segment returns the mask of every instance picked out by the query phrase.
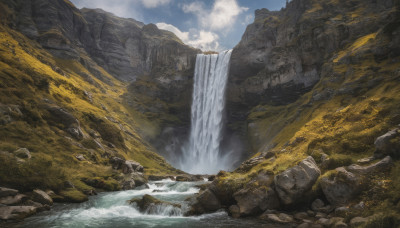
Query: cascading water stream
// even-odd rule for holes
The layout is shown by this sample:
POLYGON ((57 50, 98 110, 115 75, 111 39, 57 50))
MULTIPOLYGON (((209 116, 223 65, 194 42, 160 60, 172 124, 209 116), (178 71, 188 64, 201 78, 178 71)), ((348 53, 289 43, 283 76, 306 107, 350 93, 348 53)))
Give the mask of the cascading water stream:
POLYGON ((210 174, 215 173, 222 169, 229 169, 232 164, 231 156, 223 155, 220 150, 220 146, 222 138, 223 120, 225 101, 225 93, 229 69, 229 63, 232 50, 228 50, 217 54, 206 55, 202 54, 198 54, 196 60, 194 79, 193 99, 191 110, 191 129, 189 139, 189 144, 184 150, 180 168, 186 172, 202 174, 206 173, 210 174))

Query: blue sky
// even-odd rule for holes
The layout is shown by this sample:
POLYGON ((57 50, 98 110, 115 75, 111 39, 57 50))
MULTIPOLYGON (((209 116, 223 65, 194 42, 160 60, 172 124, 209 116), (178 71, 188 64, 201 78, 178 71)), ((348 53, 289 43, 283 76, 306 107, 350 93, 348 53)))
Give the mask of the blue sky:
POLYGON ((248 24, 252 23, 254 19, 254 11, 257 9, 266 8, 270 10, 279 10, 285 6, 286 0, 206 0, 202 1, 196 0, 70 0, 79 8, 100 8, 106 11, 111 12, 120 17, 133 18, 146 24, 151 23, 156 24, 159 28, 168 30, 174 32, 181 40, 187 44, 203 50, 214 50, 219 51, 233 48, 240 40, 248 24))

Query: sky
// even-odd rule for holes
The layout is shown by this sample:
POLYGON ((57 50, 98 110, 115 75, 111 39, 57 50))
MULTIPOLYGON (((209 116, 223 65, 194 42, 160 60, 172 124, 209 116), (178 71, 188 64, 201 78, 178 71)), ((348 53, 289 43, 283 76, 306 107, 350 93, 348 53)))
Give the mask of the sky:
POLYGON ((112 13, 119 17, 132 18, 146 24, 151 23, 156 24, 158 28, 168 30, 175 33, 184 43, 206 51, 210 50, 217 51, 232 49, 240 40, 245 30, 247 25, 252 23, 254 19, 254 11, 257 9, 266 8, 270 10, 279 10, 285 6, 286 0, 180 0, 70 0, 79 8, 99 8, 112 13))

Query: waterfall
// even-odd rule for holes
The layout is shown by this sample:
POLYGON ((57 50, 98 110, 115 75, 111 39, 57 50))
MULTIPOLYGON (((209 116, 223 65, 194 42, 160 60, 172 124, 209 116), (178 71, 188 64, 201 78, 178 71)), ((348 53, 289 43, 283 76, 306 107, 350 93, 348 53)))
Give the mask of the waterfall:
POLYGON ((207 173, 209 174, 216 173, 220 170, 225 170, 230 168, 232 164, 231 156, 227 153, 222 154, 220 150, 220 146, 222 138, 223 118, 225 102, 225 93, 228 76, 230 58, 232 50, 228 50, 221 53, 208 55, 198 54, 196 60, 194 79, 193 99, 191 110, 191 128, 188 145, 183 151, 183 156, 181 162, 181 169, 190 173, 202 174, 207 173))

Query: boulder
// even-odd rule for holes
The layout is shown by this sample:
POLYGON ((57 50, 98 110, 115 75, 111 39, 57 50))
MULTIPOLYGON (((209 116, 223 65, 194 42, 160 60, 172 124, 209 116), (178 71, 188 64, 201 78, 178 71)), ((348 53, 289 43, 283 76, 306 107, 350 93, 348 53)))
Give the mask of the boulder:
POLYGON ((261 153, 261 157, 265 158, 266 159, 272 158, 272 157, 276 156, 276 152, 272 151, 269 151, 261 153))
POLYGON ((253 158, 252 158, 243 162, 235 171, 238 172, 246 172, 250 170, 253 167, 265 160, 266 159, 262 156, 258 156, 253 158))
POLYGON ((318 199, 316 199, 316 201, 315 199, 311 205, 312 210, 316 212, 330 213, 334 209, 333 207, 329 205, 325 205, 325 204, 322 200, 318 199))
POLYGON ((175 177, 174 176, 166 175, 149 175, 148 178, 149 181, 158 181, 167 179, 174 180, 175 180, 175 177))
POLYGON ((209 176, 208 176, 207 180, 210 181, 214 181, 216 177, 215 175, 211 175, 209 176))
POLYGON ((180 215, 181 213, 181 205, 159 200, 147 194, 140 199, 138 198, 131 199, 129 202, 131 204, 136 204, 139 209, 142 213, 153 214, 159 214, 159 209, 160 207, 169 208, 168 212, 167 210, 167 215, 172 216, 180 215))
POLYGON ((327 214, 325 214, 327 213, 317 212, 315 216, 315 218, 319 219, 322 218, 327 218, 327 214))
POLYGON ((125 161, 126 160, 118 157, 111 157, 109 160, 109 161, 112 165, 112 168, 117 170, 122 168, 122 164, 123 165, 125 161))
POLYGON ((276 175, 274 180, 275 184, 275 188, 282 203, 287 205, 292 204, 296 201, 301 198, 306 191, 310 190, 313 185, 321 174, 320 170, 311 156, 309 156, 298 164, 298 165, 293 167, 286 170, 280 174, 276 175))
POLYGON ((191 181, 191 178, 188 176, 177 176, 176 179, 176 181, 191 181))
POLYGON ((239 218, 240 216, 240 210, 239 206, 235 205, 231 205, 228 210, 230 215, 234 218, 239 218))
POLYGON ((14 155, 19 158, 26 159, 26 158, 28 159, 32 158, 31 157, 30 151, 26 148, 21 148, 17 149, 15 152, 14 150, 14 155))
POLYGON ((334 224, 333 227, 334 228, 347 228, 348 226, 346 223, 342 222, 338 222, 334 224))
POLYGON ((136 190, 150 189, 148 188, 150 188, 148 184, 144 184, 142 185, 141 185, 137 187, 133 188, 136 190))
POLYGON ((4 207, 0 207, 0 219, 5 220, 11 220, 22 219, 34 214, 35 214, 37 209, 35 207, 31 206, 2 206, 4 207))
POLYGON ((248 188, 242 189, 235 193, 234 193, 233 197, 234 197, 240 210, 240 215, 243 216, 255 215, 260 213, 268 209, 277 209, 280 205, 279 200, 276 193, 273 188, 268 188, 264 186, 257 188, 248 188))
POLYGON ((130 180, 123 181, 121 184, 121 189, 124 190, 131 190, 135 188, 135 184, 134 180, 130 179, 130 180))
POLYGON ((400 147, 400 128, 395 128, 397 129, 392 130, 377 138, 374 143, 376 149, 374 155, 376 157, 381 157, 389 155, 395 157, 393 158, 397 158, 399 157, 400 147))
POLYGON ((350 172, 348 172, 344 167, 340 167, 335 169, 334 173, 330 176, 321 178, 320 184, 323 192, 327 199, 332 205, 337 206, 343 205, 347 203, 354 195, 361 191, 361 177, 350 172))
POLYGON ((125 174, 127 174, 135 172, 143 172, 144 169, 143 166, 140 165, 140 163, 134 161, 128 160, 127 160, 121 165, 122 171, 125 174))
POLYGON ((305 212, 299 212, 295 214, 294 213, 294 218, 298 220, 300 220, 309 219, 309 217, 307 213, 305 212))
POLYGON ((62 124, 65 128, 64 130, 76 139, 80 140, 83 139, 83 134, 81 130, 79 121, 70 113, 61 107, 48 105, 44 108, 51 114, 47 118, 50 124, 59 125, 57 124, 62 124))
POLYGON ((8 188, 0 187, 0 199, 1 197, 14 196, 18 194, 18 190, 8 188))
POLYGON ((294 222, 294 220, 292 216, 284 213, 275 214, 269 213, 264 213, 259 217, 260 219, 268 221, 274 223, 282 223, 280 224, 290 223, 294 222))
POLYGON ((80 161, 85 161, 86 160, 84 156, 81 154, 79 154, 75 156, 76 159, 80 161))
POLYGON ((40 203, 32 201, 33 200, 28 200, 23 203, 23 206, 31 206, 35 207, 37 212, 45 211, 46 210, 50 210, 50 206, 48 205, 44 205, 40 203))
POLYGON ((18 195, 4 197, 0 198, 0 204, 9 205, 16 205, 21 203, 28 198, 26 197, 28 196, 21 194, 16 194, 18 195))
POLYGON ((35 189, 34 191, 33 189, 32 195, 31 197, 33 201, 40 203, 44 205, 52 205, 53 203, 53 201, 51 197, 45 192, 39 189, 35 189))
POLYGON ((379 172, 390 168, 393 161, 391 157, 390 156, 386 156, 385 158, 380 161, 368 166, 362 166, 355 164, 353 164, 347 167, 346 169, 350 172, 357 174, 361 174, 364 175, 369 174, 375 172, 379 172))
POLYGON ((338 216, 343 216, 343 217, 347 216, 348 212, 349 214, 350 209, 347 207, 343 206, 341 207, 337 207, 334 212, 335 212, 335 215, 338 216))
POLYGON ((218 199, 213 192, 208 189, 198 195, 197 199, 199 203, 206 213, 207 212, 212 212, 217 210, 221 208, 221 205, 218 199))
POLYGON ((147 180, 144 178, 143 174, 134 172, 134 173, 127 174, 123 175, 126 177, 130 177, 130 179, 134 181, 136 186, 141 186, 147 184, 147 180))
POLYGON ((367 223, 368 222, 368 218, 359 217, 355 217, 351 219, 349 224, 350 224, 351 227, 356 227, 361 226, 367 223))

